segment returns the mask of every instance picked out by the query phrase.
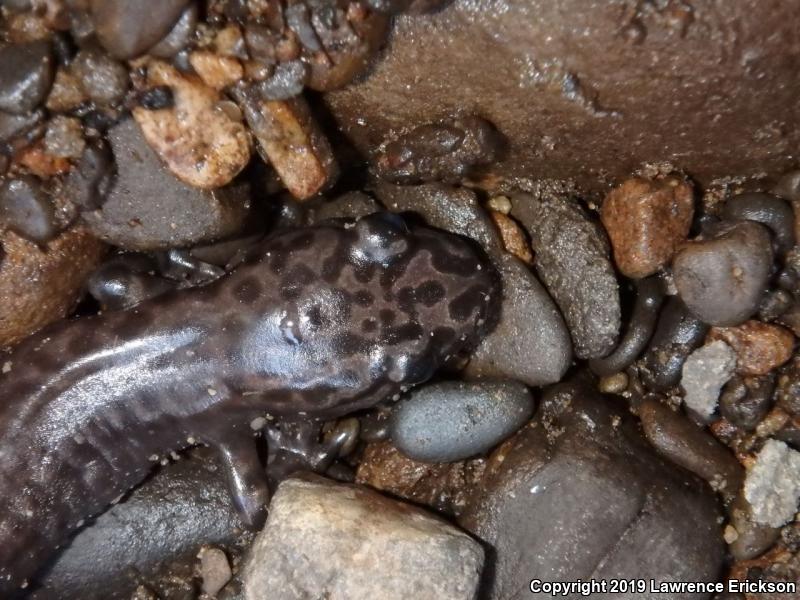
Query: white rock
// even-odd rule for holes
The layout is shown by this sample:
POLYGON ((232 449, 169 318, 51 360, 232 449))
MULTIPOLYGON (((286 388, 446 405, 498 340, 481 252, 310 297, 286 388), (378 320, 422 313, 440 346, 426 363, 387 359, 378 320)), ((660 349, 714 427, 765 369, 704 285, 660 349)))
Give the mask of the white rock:
POLYGON ((715 341, 696 350, 688 357, 683 367, 681 385, 685 391, 684 402, 687 407, 702 417, 707 418, 712 416, 716 409, 721 389, 732 378, 736 365, 736 354, 725 342, 715 341))
POLYGON ((788 447, 784 442, 770 438, 758 454, 755 463, 747 474, 744 486, 745 497, 752 507, 752 517, 755 522, 774 527, 780 527, 792 519, 797 510, 800 499, 800 453, 788 447))
POLYGON ((271 503, 267 525, 257 537, 245 562, 243 580, 246 600, 309 600, 316 597, 331 600, 369 599, 402 600, 474 599, 476 595, 484 557, 482 547, 470 537, 453 526, 419 508, 388 498, 368 488, 333 482, 320 477, 308 476, 301 479, 290 479, 281 483, 271 503))

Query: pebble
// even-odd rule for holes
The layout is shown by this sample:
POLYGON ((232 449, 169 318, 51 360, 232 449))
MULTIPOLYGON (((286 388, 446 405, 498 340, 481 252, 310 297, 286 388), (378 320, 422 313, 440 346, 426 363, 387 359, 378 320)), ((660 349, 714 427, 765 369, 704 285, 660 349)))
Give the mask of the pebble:
POLYGON ((464 116, 419 126, 393 140, 385 142, 380 147, 374 162, 378 175, 389 182, 408 185, 434 181, 456 183, 476 173, 479 168, 490 164, 499 158, 503 145, 503 138, 489 122, 477 116, 464 116))
POLYGON ((189 185, 202 189, 216 189, 228 183, 249 163, 251 153, 249 133, 243 123, 232 118, 224 111, 215 109, 222 98, 218 92, 208 87, 198 80, 182 74, 172 66, 162 61, 152 60, 147 65, 147 83, 148 87, 167 86, 171 88, 174 98, 174 107, 161 110, 149 110, 143 107, 135 107, 132 112, 134 118, 141 128, 146 140, 176 177, 189 185))
POLYGON ((797 511, 800 498, 800 452, 790 449, 784 442, 769 439, 756 457, 755 463, 748 471, 744 485, 744 496, 751 506, 754 522, 775 527, 780 527, 792 519, 797 511))
POLYGON ((80 121, 76 118, 61 116, 55 116, 48 123, 44 138, 45 150, 50 154, 57 157, 66 158, 77 158, 81 157, 86 145, 83 135, 83 128, 80 121))
POLYGON ((796 417, 800 417, 800 356, 796 356, 791 363, 782 368, 779 374, 775 398, 778 405, 790 414, 796 417))
POLYGON ((69 68, 59 68, 55 76, 53 84, 45 105, 47 109, 53 112, 60 112, 65 113, 76 109, 84 102, 88 99, 80 80, 69 68))
POLYGON ((99 263, 104 252, 104 245, 79 226, 65 231, 42 247, 8 231, 0 237, 4 255, 0 264, 0 347, 11 345, 43 327, 66 316, 72 309, 83 292, 87 278, 99 263))
POLYGON ((195 32, 197 26, 198 16, 198 9, 197 4, 192 3, 183 10, 180 17, 170 32, 154 46, 149 49, 148 53, 153 56, 160 58, 168 59, 172 57, 189 45, 195 32))
POLYGON ((728 344, 735 351, 737 359, 737 372, 743 375, 765 375, 785 363, 791 358, 795 339, 792 333, 787 329, 777 325, 769 324, 754 320, 750 320, 736 327, 712 327, 708 335, 708 340, 721 340, 728 344))
MULTIPOLYGON (((289 100, 301 94, 308 79, 309 71, 308 65, 300 60, 293 60, 279 63, 271 76, 258 84, 256 88, 260 97, 264 100, 272 101, 289 100)), ((294 6, 303 6, 299 4, 294 6)))
POLYGON ((49 196, 45 193, 39 180, 30 176, 21 176, 8 179, 0 183, 0 225, 22 236, 31 241, 42 244, 54 238, 58 233, 59 229, 56 219, 54 206, 49 196))
POLYGON ((44 112, 41 110, 35 110, 22 115, 17 115, 0 111, 0 143, 6 143, 23 136, 31 130, 37 127, 44 119, 44 112))
POLYGON ((195 50, 189 56, 189 62, 195 71, 207 86, 219 91, 235 83, 244 76, 244 71, 240 61, 233 57, 221 55, 208 50, 195 50))
POLYGON ((198 555, 200 562, 200 573, 202 580, 202 589, 203 593, 213 597, 231 580, 232 576, 231 568, 226 555, 224 551, 218 548, 204 546, 200 551, 198 555))
POLYGON ((84 209, 97 209, 104 203, 116 177, 116 167, 113 154, 107 142, 102 139, 89 141, 75 167, 70 170, 62 189, 62 196, 77 206, 84 209))
POLYGON ((232 91, 259 146, 260 153, 266 162, 272 165, 286 187, 295 198, 305 200, 314 196, 331 186, 338 176, 338 166, 327 138, 314 120, 309 107, 301 96, 288 101, 266 101, 256 98, 251 91, 243 91, 237 86, 232 91))
POLYGON ((709 325, 730 326, 741 324, 757 311, 772 268, 773 256, 769 230, 756 222, 746 221, 737 223, 725 224, 714 238, 687 243, 676 255, 673 261, 673 275, 678 294, 692 312, 709 325))
POLYGON ((616 346, 621 326, 621 311, 618 284, 610 258, 610 253, 605 234, 599 225, 591 221, 575 200, 546 194, 539 197, 527 194, 517 194, 512 197, 512 214, 530 234, 532 247, 536 258, 535 263, 536 271, 563 314, 574 344, 575 354, 578 358, 596 358, 606 355, 616 346))
POLYGON ((183 184, 166 170, 144 139, 141 131, 134 121, 127 119, 109 130, 109 138, 117 166, 117 176, 100 209, 82 212, 82 217, 95 235, 123 248, 135 250, 149 250, 190 245, 231 235, 241 229, 249 212, 249 187, 244 184, 234 184, 215 191, 205 191, 183 184))
POLYGON ((622 274, 635 280, 654 274, 669 263, 678 247, 688 236, 694 211, 693 190, 688 183, 674 176, 655 181, 639 178, 631 178, 610 192, 603 201, 600 218, 610 238, 616 265, 622 274))
POLYGON ((268 597, 274 600, 323 597, 332 600, 348 600, 352 598, 379 598, 386 600, 413 598, 446 598, 454 600, 471 600, 476 596, 484 558, 481 545, 453 526, 418 508, 383 496, 365 487, 336 483, 317 476, 282 481, 273 498, 266 526, 258 535, 245 560, 242 574, 246 600, 259 600, 268 597))
POLYGON ((43 40, 9 45, 0 48, 0 110, 15 114, 24 114, 35 109, 44 102, 50 90, 55 73, 55 69, 49 42, 43 40))
POLYGON ((83 90, 88 97, 95 102, 102 105, 110 105, 120 102, 124 97, 130 85, 130 81, 127 67, 104 52, 93 50, 80 50, 69 67, 78 79, 83 90))
POLYGON ((684 363, 691 352, 701 345, 709 329, 707 325, 690 313, 684 303, 677 296, 671 296, 666 302, 659 316, 655 332, 642 360, 642 377, 649 388, 659 391, 663 391, 679 383, 684 363))
POLYGON ((520 261, 511 255, 505 254, 496 259, 495 265, 501 277, 504 294, 498 323, 489 335, 484 339, 473 353, 464 373, 470 379, 513 379, 534 387, 558 382, 572 363, 572 349, 569 333, 559 312, 552 299, 530 270, 520 261))
POLYGON ((139 0, 132 2, 125 0, 90 0, 91 17, 100 43, 115 57, 121 59, 131 59, 144 53, 168 34, 180 17, 189 0, 139 0))
POLYGON ((723 218, 729 220, 747 220, 761 223, 771 230, 776 242, 779 252, 784 253, 790 250, 795 244, 794 222, 795 216, 791 205, 786 201, 770 194, 758 192, 750 192, 736 195, 726 202, 721 212, 723 218))
POLYGON ((415 460, 433 463, 457 461, 482 454, 498 444, 515 431, 532 416, 534 405, 533 399, 528 389, 522 384, 510 381, 484 381, 476 383, 444 382, 427 385, 414 391, 394 409, 390 429, 392 441, 405 455, 415 460))
MULTIPOLYGON (((489 456, 481 483, 473 487, 473 494, 457 522, 494 549, 494 577, 487 580, 484 598, 495 600, 521 597, 520 590, 527 590, 532 577, 546 581, 571 581, 588 576, 602 579, 624 575, 664 581, 715 581, 726 556, 717 520, 720 516, 714 494, 693 475, 657 457, 642 436, 624 401, 599 396, 588 379, 564 382, 546 390, 534 424, 524 427, 489 456)), ((683 595, 667 594, 658 597, 678 600, 683 595)))
POLYGON ((489 214, 494 222, 500 234, 505 251, 515 256, 528 265, 533 265, 534 259, 530 246, 524 233, 515 220, 505 214, 494 210, 490 210, 489 214))
POLYGON ((720 411, 723 418, 746 431, 753 431, 770 410, 772 403, 772 396, 775 389, 775 377, 770 376, 752 377, 744 377, 737 375, 730 380, 725 386, 720 397, 720 411))
POLYGON ((706 431, 693 423, 683 415, 670 409, 655 397, 646 397, 638 409, 644 434, 657 452, 672 462, 694 473, 704 480, 730 503, 739 490, 744 476, 742 468, 734 455, 722 444, 706 431))
POLYGON ((734 373, 736 365, 736 354, 733 349, 724 342, 719 340, 708 343, 690 354, 683 365, 681 382, 681 386, 685 393, 683 400, 687 408, 704 420, 708 420, 715 413, 721 389, 730 379, 734 373))
POLYGON ((355 481, 419 505, 427 506, 439 512, 451 515, 458 515, 463 510, 468 495, 480 481, 485 463, 484 459, 446 463, 432 464, 413 460, 402 453, 389 441, 380 441, 367 444, 358 466, 355 481))
POLYGON ((757 557, 770 548, 780 536, 780 528, 754 522, 752 508, 745 498, 743 493, 739 493, 729 510, 730 524, 734 534, 732 540, 728 542, 731 554, 735 560, 749 560, 757 557))
POLYGON ((504 254, 502 240, 489 215, 480 205, 476 193, 471 190, 442 183, 433 183, 416 186, 400 186, 387 183, 377 183, 373 190, 376 196, 389 211, 401 213, 413 213, 422 217, 428 225, 445 230, 474 239, 491 256, 504 254))

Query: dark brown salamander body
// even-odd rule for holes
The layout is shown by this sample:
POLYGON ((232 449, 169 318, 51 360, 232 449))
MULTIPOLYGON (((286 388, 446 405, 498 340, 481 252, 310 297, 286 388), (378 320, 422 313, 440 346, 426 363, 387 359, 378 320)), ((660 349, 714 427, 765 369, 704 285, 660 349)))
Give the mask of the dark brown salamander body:
POLYGON ((377 214, 353 224, 320 226, 276 235, 265 244, 262 257, 207 287, 170 293, 123 311, 65 322, 25 341, 8 357, 0 388, 0 588, 3 596, 23 584, 70 532, 140 482, 160 457, 198 441, 218 447, 228 468, 235 502, 249 525, 260 523, 268 496, 253 440, 252 420, 267 414, 331 418, 372 405, 426 379, 451 356, 475 345, 488 330, 487 319, 500 295, 493 269, 468 242, 449 234, 424 228, 408 228, 398 216, 377 214))

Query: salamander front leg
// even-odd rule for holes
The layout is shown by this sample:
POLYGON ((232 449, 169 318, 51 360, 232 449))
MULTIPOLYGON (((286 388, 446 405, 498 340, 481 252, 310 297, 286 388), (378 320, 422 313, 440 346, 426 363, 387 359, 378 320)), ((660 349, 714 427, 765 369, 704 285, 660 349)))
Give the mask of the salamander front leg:
POLYGON ((213 444, 218 450, 227 475, 229 487, 234 505, 238 512, 243 523, 247 528, 255 530, 262 528, 266 518, 270 495, 265 472, 260 462, 254 438, 250 435, 238 435, 213 444))

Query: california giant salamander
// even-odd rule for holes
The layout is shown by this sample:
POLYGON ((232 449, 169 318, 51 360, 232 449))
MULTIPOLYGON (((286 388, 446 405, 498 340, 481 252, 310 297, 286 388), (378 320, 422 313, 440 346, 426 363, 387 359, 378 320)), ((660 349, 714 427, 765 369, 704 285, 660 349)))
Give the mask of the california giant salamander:
POLYGON ((253 440, 252 421, 268 414, 330 419, 372 405, 430 377, 448 358, 474 347, 489 330, 500 292, 495 272, 483 255, 465 239, 423 227, 408 228, 399 216, 378 213, 354 223, 331 224, 285 232, 266 240, 260 257, 206 287, 173 291, 130 308, 64 322, 22 342, 9 357, 11 370, 0 384, 0 569, 0 596, 25 584, 45 558, 85 519, 97 514, 143 479, 157 458, 200 441, 217 448, 228 471, 234 502, 248 525, 257 526, 264 518, 268 492, 253 440))

